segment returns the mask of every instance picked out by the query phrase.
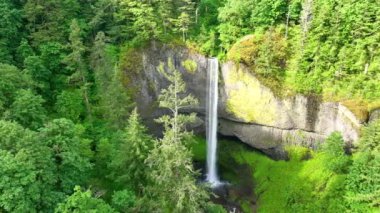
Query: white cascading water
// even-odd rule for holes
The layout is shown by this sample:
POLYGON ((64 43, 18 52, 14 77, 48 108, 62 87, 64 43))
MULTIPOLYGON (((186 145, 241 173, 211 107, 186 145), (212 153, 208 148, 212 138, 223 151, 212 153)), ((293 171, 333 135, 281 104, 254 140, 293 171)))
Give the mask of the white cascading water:
POLYGON ((207 120, 206 132, 207 136, 207 181, 213 186, 219 185, 220 182, 218 177, 217 170, 217 134, 218 110, 217 112, 218 106, 218 80, 219 66, 218 59, 214 58, 210 58, 208 61, 208 88, 206 116, 207 120))

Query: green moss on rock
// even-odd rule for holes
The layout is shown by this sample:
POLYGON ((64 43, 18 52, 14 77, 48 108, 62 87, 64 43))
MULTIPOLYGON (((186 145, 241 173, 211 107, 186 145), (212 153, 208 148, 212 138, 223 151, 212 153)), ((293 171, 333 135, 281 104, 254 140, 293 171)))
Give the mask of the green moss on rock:
POLYGON ((281 97, 289 93, 288 89, 285 90, 284 86, 285 72, 287 65, 287 61, 289 57, 288 45, 283 33, 280 28, 271 29, 264 33, 257 33, 243 37, 242 39, 234 44, 227 54, 227 59, 233 61, 238 64, 240 63, 244 64, 259 78, 262 83, 269 88, 271 88, 275 95, 281 97))
POLYGON ((138 73, 142 70, 143 66, 143 55, 141 49, 128 47, 123 50, 122 51, 120 57, 120 68, 125 71, 131 73, 138 73))
POLYGON ((273 125, 276 119, 276 111, 274 103, 275 98, 269 90, 265 90, 257 79, 256 79, 249 73, 243 71, 239 69, 228 72, 228 76, 225 78, 225 82, 226 86, 230 87, 228 92, 227 107, 227 111, 232 114, 246 122, 257 122, 268 125, 273 125))
POLYGON ((350 110, 359 120, 360 121, 364 122, 364 121, 368 120, 369 114, 368 108, 368 104, 365 102, 361 100, 344 100, 346 101, 342 101, 342 104, 350 110))
POLYGON ((194 61, 190 59, 188 59, 182 62, 182 66, 186 69, 186 71, 192 74, 194 74, 196 72, 197 68, 197 63, 194 61))

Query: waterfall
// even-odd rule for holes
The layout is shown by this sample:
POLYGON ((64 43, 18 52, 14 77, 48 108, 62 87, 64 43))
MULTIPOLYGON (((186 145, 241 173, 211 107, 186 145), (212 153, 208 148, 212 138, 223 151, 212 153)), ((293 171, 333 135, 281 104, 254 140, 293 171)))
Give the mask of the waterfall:
POLYGON ((218 111, 217 113, 218 105, 218 80, 219 66, 217 58, 210 58, 208 61, 208 90, 206 112, 206 119, 207 149, 207 182, 214 186, 219 184, 219 179, 217 173, 217 133, 218 111))

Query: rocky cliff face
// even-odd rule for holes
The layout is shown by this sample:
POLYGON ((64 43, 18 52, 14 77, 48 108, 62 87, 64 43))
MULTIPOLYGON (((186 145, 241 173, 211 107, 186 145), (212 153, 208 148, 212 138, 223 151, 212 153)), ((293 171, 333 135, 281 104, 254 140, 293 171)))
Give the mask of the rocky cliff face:
POLYGON ((331 102, 325 103, 321 101, 316 97, 307 97, 299 95, 286 98, 279 98, 268 88, 261 84, 259 80, 243 65, 236 65, 231 62, 224 63, 221 70, 224 85, 221 88, 224 101, 223 100, 221 108, 226 112, 222 114, 223 118, 220 123, 220 132, 224 134, 237 136, 243 141, 255 147, 264 151, 282 151, 281 147, 286 144, 301 144, 309 147, 313 147, 324 140, 329 134, 335 131, 341 132, 345 140, 349 143, 355 142, 359 136, 359 130, 361 126, 361 122, 354 116, 354 114, 341 104, 331 102))
MULTIPOLYGON (((289 144, 301 144, 312 147, 321 142, 332 132, 337 131, 342 132, 344 139, 349 143, 355 142, 359 136, 359 130, 362 124, 347 108, 338 103, 324 103, 314 97, 307 97, 299 95, 287 98, 279 98, 268 88, 261 84, 259 80, 243 65, 236 65, 230 61, 221 65, 219 84, 219 133, 229 136, 236 136, 242 141, 269 154, 282 153, 283 146, 289 144)), ((162 62, 166 63, 168 58, 172 59, 176 67, 180 70, 187 85, 188 91, 201 101, 198 107, 186 110, 198 113, 200 120, 193 128, 200 131, 204 130, 203 121, 207 89, 207 58, 184 48, 174 47, 154 43, 150 48, 146 48, 139 53, 141 57, 139 70, 132 75, 132 83, 136 89, 136 100, 142 116, 153 130, 159 130, 152 120, 166 112, 157 107, 157 98, 161 89, 167 87, 168 83, 157 70, 157 66, 162 62), (185 61, 192 61, 198 65, 192 71, 186 68, 185 61)))

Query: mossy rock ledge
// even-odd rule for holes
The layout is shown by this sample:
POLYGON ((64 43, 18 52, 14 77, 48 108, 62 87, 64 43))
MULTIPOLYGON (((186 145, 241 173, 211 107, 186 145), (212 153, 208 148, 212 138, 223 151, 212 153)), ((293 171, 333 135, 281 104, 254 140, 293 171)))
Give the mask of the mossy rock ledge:
MULTIPOLYGON (((348 144, 355 144, 359 136, 359 131, 364 122, 357 118, 348 108, 337 102, 324 102, 315 96, 308 97, 300 95, 295 95, 291 97, 278 97, 267 87, 262 84, 247 67, 242 64, 236 64, 232 62, 220 63, 219 90, 219 133, 228 136, 236 136, 242 141, 269 154, 283 154, 285 145, 302 145, 310 147, 315 147, 334 131, 340 131, 348 144)), ((178 70, 180 70, 187 85, 187 91, 197 97, 200 103, 198 107, 187 109, 183 112, 196 112, 199 116, 199 122, 191 128, 199 132, 204 130, 204 117, 206 109, 207 87, 207 74, 208 62, 206 57, 185 48, 162 44, 155 42, 141 50, 142 57, 141 64, 142 71, 136 72, 125 70, 125 74, 132 78, 131 82, 136 89, 135 97, 139 111, 149 127, 158 134, 160 129, 153 120, 166 112, 158 108, 157 100, 160 90, 167 87, 168 83, 156 68, 160 62, 167 63, 167 59, 171 58, 178 70), (193 71, 189 72, 184 65, 185 60, 197 62, 193 71)))

